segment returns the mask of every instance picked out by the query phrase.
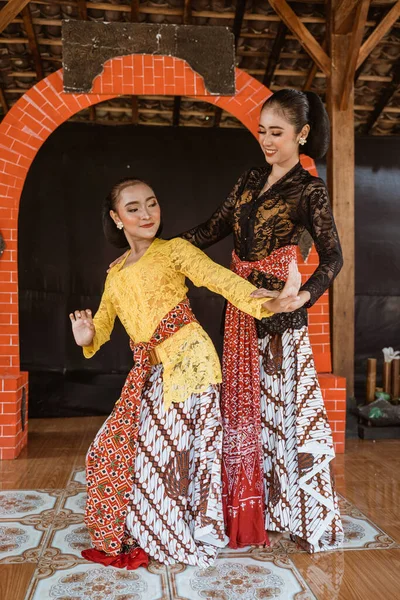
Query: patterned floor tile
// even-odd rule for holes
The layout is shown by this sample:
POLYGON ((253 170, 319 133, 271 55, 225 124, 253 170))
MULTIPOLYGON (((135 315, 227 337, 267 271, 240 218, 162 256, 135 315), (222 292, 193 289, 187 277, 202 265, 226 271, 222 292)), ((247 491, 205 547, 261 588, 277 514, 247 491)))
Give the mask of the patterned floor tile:
POLYGON ((87 529, 84 523, 71 525, 64 529, 56 532, 55 533, 51 541, 51 547, 59 549, 62 554, 75 555, 79 558, 81 558, 81 551, 91 547, 91 540, 87 529))
MULTIPOLYGON (((296 554, 304 554, 286 535, 275 548, 258 548, 250 547, 234 550, 227 548, 220 552, 216 565, 205 570, 177 565, 169 568, 153 563, 146 569, 128 572, 89 563, 81 557, 81 550, 90 547, 90 541, 84 522, 85 494, 85 470, 74 468, 65 490, 0 491, 0 564, 36 563, 37 567, 25 600, 67 599, 82 600, 231 600, 263 600, 269 598, 285 600, 314 600, 313 594, 293 562, 296 554)), ((396 542, 349 502, 341 497, 340 504, 345 533, 344 551, 400 548, 396 542)))
POLYGON ((77 482, 77 483, 83 485, 81 486, 86 486, 86 479, 85 470, 83 469, 81 469, 77 471, 76 470, 72 477, 72 481, 77 482))
POLYGON ((111 567, 105 568, 98 565, 84 564, 62 571, 56 572, 48 578, 37 581, 35 587, 29 591, 26 600, 126 600, 169 600, 167 583, 166 568, 145 569, 141 568, 135 571, 128 571, 116 569, 111 567))
POLYGON ((174 600, 202 600, 206 599, 219 600, 261 600, 273 598, 280 600, 316 600, 309 588, 288 558, 283 556, 272 560, 267 558, 256 560, 254 558, 237 553, 229 558, 217 559, 215 565, 206 569, 177 565, 169 569, 171 595, 174 600))
POLYGON ((8 519, 19 519, 46 511, 54 508, 56 503, 56 497, 52 494, 40 491, 11 491, 0 491, 0 521, 8 519))
POLYGON ((72 512, 84 514, 85 510, 85 505, 87 496, 86 492, 81 492, 66 498, 64 505, 64 508, 71 510, 72 512))
MULTIPOLYGON (((340 509, 344 532, 344 541, 342 549, 344 551, 354 550, 389 549, 393 549, 400 548, 400 545, 395 540, 369 519, 356 507, 349 502, 345 498, 339 497, 340 509)), ((279 553, 283 552, 287 554, 300 553, 304 552, 291 541, 289 536, 285 534, 274 553, 279 553)))
POLYGON ((356 507, 343 498, 341 498, 341 509, 345 538, 343 549, 348 550, 377 549, 389 549, 400 548, 399 544, 379 527, 369 519, 356 507))
POLYGON ((19 563, 24 558, 23 554, 30 550, 32 554, 35 549, 38 550, 35 554, 37 559, 39 552, 39 548, 44 535, 43 531, 38 531, 35 527, 17 522, 7 521, 0 524, 0 563, 4 564, 19 563))

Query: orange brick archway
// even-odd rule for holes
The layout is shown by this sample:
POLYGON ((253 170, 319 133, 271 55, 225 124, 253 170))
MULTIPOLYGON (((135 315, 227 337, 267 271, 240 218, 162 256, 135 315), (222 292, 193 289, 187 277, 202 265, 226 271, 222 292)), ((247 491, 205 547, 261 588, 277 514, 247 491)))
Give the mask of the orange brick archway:
MULTIPOLYGON (((256 136, 260 106, 272 92, 242 70, 236 69, 236 93, 233 97, 212 96, 206 91, 203 79, 182 60, 170 57, 143 55, 132 55, 109 60, 102 73, 96 80, 91 94, 63 94, 62 69, 47 77, 28 91, 12 108, 0 124, 0 228, 6 243, 6 249, 0 260, 0 321, 1 325, 0 360, 0 459, 16 458, 27 441, 27 422, 23 423, 21 404, 27 393, 28 373, 20 373, 18 307, 18 277, 17 244, 19 202, 27 173, 40 147, 56 128, 79 111, 102 101, 121 95, 176 95, 193 96, 218 106, 235 116, 256 136)), ((344 448, 345 397, 344 380, 331 374, 328 298, 326 294, 310 312, 310 334, 322 388, 334 433, 337 451, 341 452, 344 448)), ((314 249, 306 265, 300 258, 301 272, 307 277, 315 268, 318 259, 314 249)), ((314 162, 308 157, 302 156, 302 163, 311 173, 316 174, 314 162)))

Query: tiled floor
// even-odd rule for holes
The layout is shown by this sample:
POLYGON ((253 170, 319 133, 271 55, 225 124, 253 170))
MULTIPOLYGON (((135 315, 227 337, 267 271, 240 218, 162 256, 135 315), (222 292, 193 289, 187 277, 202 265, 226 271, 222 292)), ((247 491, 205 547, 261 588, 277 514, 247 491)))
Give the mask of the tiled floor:
POLYGON ((339 594, 345 563, 344 554, 348 552, 370 550, 391 551, 400 549, 400 545, 349 502, 341 497, 341 509, 346 535, 346 539, 343 551, 310 557, 302 552, 288 539, 283 539, 275 549, 250 548, 233 551, 228 549, 221 552, 215 566, 204 570, 178 565, 168 568, 152 563, 148 568, 130 572, 101 566, 86 562, 80 555, 82 549, 89 547, 90 543, 83 521, 85 498, 84 470, 73 469, 65 489, 30 490, 0 490, 0 574, 2 565, 32 564, 34 568, 24 600, 172 600, 262 600, 274 598, 281 600, 313 600, 342 598, 339 594), (319 590, 325 590, 322 596, 319 590))

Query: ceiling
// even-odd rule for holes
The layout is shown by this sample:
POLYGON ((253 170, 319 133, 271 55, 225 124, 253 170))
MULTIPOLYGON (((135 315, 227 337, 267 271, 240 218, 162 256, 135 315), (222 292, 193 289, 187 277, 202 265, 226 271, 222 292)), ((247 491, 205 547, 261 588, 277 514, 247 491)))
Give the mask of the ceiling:
MULTIPOLYGON (((283 87, 313 90, 325 98, 326 80, 324 74, 315 67, 313 61, 266 0, 131 0, 110 0, 101 2, 80 0, 61 0, 57 2, 39 0, 28 4, 0 34, 0 119, 22 94, 40 80, 62 66, 61 22, 65 17, 95 21, 191 24, 205 26, 225 25, 233 29, 236 39, 236 65, 275 91, 283 87)), ((399 83, 400 59, 400 20, 396 21, 355 74, 355 132, 376 135, 395 135, 400 133, 400 88, 399 83)), ((99 104, 76 115, 72 120, 114 125, 131 123, 156 126, 243 127, 238 120, 209 104, 182 97, 162 96, 126 96, 99 104)), ((305 2, 289 0, 290 6, 322 46, 325 39, 327 5, 324 0, 316 0, 305 2)), ((394 0, 371 0, 364 39, 368 38, 395 4, 394 0)), ((0 10, 8 3, 0 1, 0 10)))

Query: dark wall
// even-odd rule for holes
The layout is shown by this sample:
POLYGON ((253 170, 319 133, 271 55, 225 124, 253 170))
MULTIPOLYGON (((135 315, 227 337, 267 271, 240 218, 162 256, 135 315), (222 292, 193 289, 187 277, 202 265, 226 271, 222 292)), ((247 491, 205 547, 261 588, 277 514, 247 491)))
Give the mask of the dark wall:
MULTIPOLYGON (((243 171, 263 160, 255 138, 246 131, 221 129, 133 127, 127 126, 117 127, 65 124, 54 133, 38 153, 27 178, 21 202, 19 229, 19 264, 21 351, 22 368, 30 372, 30 415, 62 415, 103 413, 109 411, 132 363, 127 337, 119 322, 110 342, 91 360, 85 360, 72 338, 68 314, 71 310, 87 307, 97 309, 109 262, 121 253, 105 243, 100 220, 101 203, 113 184, 122 177, 133 175, 144 178, 153 185, 161 203, 164 225, 163 236, 169 237, 204 220, 225 197, 243 171)), ((221 348, 220 322, 223 300, 205 289, 195 289, 190 293, 196 315, 212 337, 217 347, 221 348)), ((232 242, 228 239, 210 250, 210 255, 219 262, 228 265, 232 242)))
MULTIPOLYGON (((21 202, 19 230, 19 264, 21 351, 22 369, 30 371, 30 414, 36 416, 108 413, 132 363, 126 335, 118 323, 111 341, 90 362, 84 359, 71 334, 68 313, 77 308, 98 306, 107 266, 119 253, 104 241, 100 218, 101 202, 115 181, 124 176, 136 175, 152 182, 162 206, 164 226, 163 234, 168 237, 204 220, 224 198, 244 170, 264 160, 251 133, 242 130, 135 127, 110 127, 74 124, 65 124, 54 133, 39 152, 28 175, 21 202)), ((398 344, 400 323, 398 298, 400 285, 399 270, 400 240, 397 232, 400 221, 400 169, 396 161, 400 148, 400 140, 393 138, 365 138, 357 141, 356 201, 356 382, 362 394, 365 359, 369 356, 379 355, 382 346, 398 344)), ((223 300, 205 289, 195 289, 190 294, 195 312, 219 349, 221 348, 220 319, 223 300)), ((210 250, 210 255, 220 263, 228 264, 232 241, 228 239, 210 250)), ((320 175, 325 176, 324 165, 320 165, 320 175)))
POLYGON ((359 398, 365 398, 365 384, 366 362, 368 357, 375 357, 379 359, 378 366, 379 380, 381 384, 382 358, 381 348, 391 346, 400 351, 400 137, 364 137, 356 140, 356 166, 355 263, 356 292, 355 319, 356 338, 355 343, 355 373, 356 393, 359 398))

